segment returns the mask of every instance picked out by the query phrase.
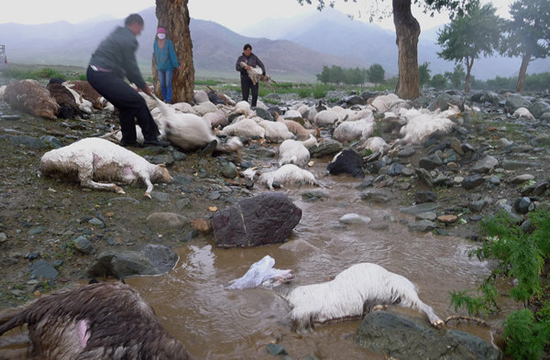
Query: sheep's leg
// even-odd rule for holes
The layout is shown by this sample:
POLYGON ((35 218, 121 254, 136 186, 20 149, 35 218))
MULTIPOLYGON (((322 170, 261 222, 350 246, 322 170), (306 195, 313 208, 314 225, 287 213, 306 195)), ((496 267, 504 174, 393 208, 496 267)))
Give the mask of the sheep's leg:
POLYGON ((144 197, 146 197, 152 200, 151 193, 153 190, 154 186, 150 179, 150 177, 148 173, 144 172, 141 172, 137 174, 142 181, 146 184, 147 188, 145 194, 144 192, 144 197))
POLYGON ((93 180, 93 166, 91 163, 89 166, 79 167, 78 174, 81 186, 83 187, 100 190, 112 191, 121 194, 125 194, 124 190, 120 187, 115 184, 111 183, 100 183, 93 180))

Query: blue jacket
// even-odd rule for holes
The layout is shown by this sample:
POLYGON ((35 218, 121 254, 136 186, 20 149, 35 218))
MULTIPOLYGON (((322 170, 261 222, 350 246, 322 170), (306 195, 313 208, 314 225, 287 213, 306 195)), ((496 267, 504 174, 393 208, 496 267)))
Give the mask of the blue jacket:
POLYGON ((158 38, 154 43, 154 56, 156 65, 158 70, 165 71, 169 71, 175 68, 179 67, 179 65, 175 51, 173 43, 170 39, 165 39, 165 43, 163 48, 161 49, 158 44, 158 38))
POLYGON ((106 39, 102 41, 96 50, 92 55, 89 64, 114 71, 117 74, 122 78, 127 77, 129 81, 133 83, 140 89, 144 89, 146 85, 138 67, 135 53, 138 47, 138 42, 134 34, 126 27, 117 27, 106 39))

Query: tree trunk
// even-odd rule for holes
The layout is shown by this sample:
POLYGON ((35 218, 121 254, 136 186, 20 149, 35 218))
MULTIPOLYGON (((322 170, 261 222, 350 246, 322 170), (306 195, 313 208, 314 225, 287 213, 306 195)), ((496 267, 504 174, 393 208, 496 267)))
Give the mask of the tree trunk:
POLYGON ((517 82, 516 88, 516 92, 520 93, 523 92, 525 81, 527 69, 528 66, 531 58, 530 54, 527 53, 523 55, 517 82))
POLYGON ((474 63, 474 59, 473 57, 470 61, 468 57, 466 59, 466 68, 465 87, 465 93, 469 93, 470 92, 470 88, 471 70, 472 68, 474 63))
MULTIPOLYGON (((174 69, 173 82, 173 102, 181 102, 194 103, 194 77, 195 73, 193 61, 192 47, 192 43, 189 25, 190 19, 188 8, 188 0, 156 0, 156 16, 158 20, 158 26, 166 29, 167 35, 173 42, 175 50, 181 70, 174 69)), ((161 96, 156 65, 153 58, 153 63, 152 70, 154 78, 154 83, 157 96, 161 96)))
POLYGON ((418 97, 420 93, 419 84, 418 57, 418 51, 417 47, 420 33, 420 26, 417 20, 413 16, 411 10, 411 0, 393 0, 393 18, 396 31, 396 43, 398 47, 398 62, 399 74, 396 92, 399 97, 403 99, 414 99, 418 97))

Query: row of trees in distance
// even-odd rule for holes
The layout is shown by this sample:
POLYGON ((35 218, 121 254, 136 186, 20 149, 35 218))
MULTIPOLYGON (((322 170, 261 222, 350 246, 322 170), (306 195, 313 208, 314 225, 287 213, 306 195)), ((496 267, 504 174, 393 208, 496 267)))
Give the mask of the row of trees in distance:
POLYGON ((336 84, 359 85, 363 84, 367 82, 378 84, 384 82, 385 76, 385 71, 381 64, 373 64, 368 69, 352 68, 345 68, 335 65, 329 67, 324 65, 321 74, 316 75, 318 81, 324 84, 336 84))

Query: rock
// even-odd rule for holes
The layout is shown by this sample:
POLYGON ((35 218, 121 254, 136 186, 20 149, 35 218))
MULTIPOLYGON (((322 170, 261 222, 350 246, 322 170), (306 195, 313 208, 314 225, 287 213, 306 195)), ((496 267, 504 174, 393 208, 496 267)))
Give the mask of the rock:
POLYGON ((19 146, 24 146, 33 149, 45 149, 49 147, 45 142, 39 139, 26 135, 20 135, 16 136, 10 135, 5 136, 0 136, 0 140, 7 138, 12 144, 19 146))
POLYGON ((416 168, 415 170, 416 174, 419 178, 419 180, 425 183, 428 187, 433 188, 434 184, 433 183, 434 180, 430 173, 426 170, 422 168, 416 168))
POLYGON ((159 275, 168 272, 174 267, 177 262, 179 257, 171 248, 161 245, 147 245, 141 251, 123 250, 107 250, 99 254, 95 261, 87 271, 89 276, 94 277, 101 277, 112 276, 121 279, 131 276, 148 275, 159 275))
POLYGON ((534 180, 535 178, 533 175, 529 174, 524 174, 514 177, 510 182, 510 183, 518 185, 524 183, 528 181, 534 180))
POLYGON ((146 220, 149 226, 159 231, 163 229, 170 229, 181 228, 185 226, 189 222, 187 218, 181 215, 173 213, 167 212, 160 212, 158 213, 154 213, 149 215, 146 220))
POLYGON ((215 213, 211 221, 215 242, 218 247, 247 247, 284 242, 301 219, 302 210, 293 204, 287 196, 282 193, 274 192, 268 192, 254 197, 240 201, 235 205, 215 213))
POLYGON ((408 225, 409 230, 413 231, 422 232, 426 232, 431 231, 437 228, 437 225, 433 222, 429 220, 422 220, 409 224, 408 225))
POLYGON ((211 229, 210 223, 206 220, 201 218, 199 218, 191 221, 191 226, 195 229, 202 233, 209 233, 211 229))
POLYGON ((417 215, 426 212, 430 212, 438 208, 439 204, 431 202, 429 203, 424 203, 409 207, 401 208, 399 209, 399 213, 400 212, 416 216, 417 215))
POLYGON ((362 191, 359 196, 361 200, 375 203, 386 203, 392 200, 393 196, 389 191, 382 189, 370 189, 368 190, 362 191))
POLYGON ((42 279, 44 278, 49 279, 56 279, 59 273, 55 268, 46 261, 42 259, 40 259, 30 265, 30 273, 33 278, 42 279))
POLYGON ((285 243, 279 247, 281 249, 293 252, 308 252, 320 250, 318 248, 312 245, 308 242, 304 240, 300 239, 296 239, 298 240, 293 240, 285 243))
POLYGON ((274 121, 274 119, 270 112, 264 109, 259 107, 255 107, 253 110, 255 111, 257 116, 263 119, 270 121, 274 121))
POLYGON ((309 190, 304 192, 301 194, 302 198, 304 201, 313 202, 320 200, 322 200, 330 197, 329 193, 323 190, 313 189, 314 190, 309 190))
POLYGON ((318 158, 328 156, 332 156, 338 153, 342 150, 342 144, 336 141, 332 140, 328 140, 318 144, 309 148, 310 153, 312 158, 318 158))
POLYGON ((405 166, 399 163, 392 163, 389 168, 388 171, 388 175, 391 176, 397 176, 401 175, 405 166))
POLYGON ((417 204, 429 202, 433 202, 437 201, 437 195, 432 191, 417 191, 415 194, 415 201, 417 204))
POLYGON ((523 198, 518 198, 514 203, 514 207, 515 211, 519 214, 526 214, 531 210, 532 204, 531 199, 528 197, 521 197, 523 198))
POLYGON ((502 358, 502 354, 490 344, 475 336, 459 330, 439 330, 425 323, 412 318, 385 312, 372 312, 367 315, 362 322, 355 336, 356 343, 360 346, 392 358, 413 360, 436 359, 458 360, 467 359, 477 359, 494 360, 502 358))
POLYGON ((91 225, 97 226, 101 228, 105 228, 105 225, 103 221, 95 217, 91 219, 87 222, 91 225))
POLYGON ((495 158, 489 155, 487 155, 482 159, 475 164, 471 169, 472 172, 479 173, 488 173, 494 170, 494 169, 498 164, 498 160, 495 158))
POLYGON ((501 166, 506 170, 515 170, 522 169, 530 167, 537 167, 537 164, 532 162, 523 161, 519 161, 504 159, 501 166))
POLYGON ((512 94, 507 97, 505 104, 505 107, 508 113, 513 114, 518 108, 523 107, 528 108, 532 105, 531 102, 520 95, 516 94, 512 94))
POLYGON ((267 345, 267 349, 270 354, 275 355, 287 355, 287 351, 284 348, 279 345, 272 343, 271 343, 267 345))
POLYGON ((228 163, 221 167, 220 172, 225 178, 232 179, 236 178, 238 175, 238 171, 236 166, 232 162, 228 162, 228 163))
POLYGON ((72 243, 76 250, 77 250, 82 253, 87 254, 92 254, 95 250, 93 245, 88 239, 86 236, 80 236, 78 237, 72 241, 72 243))
POLYGON ((442 215, 436 218, 442 223, 449 224, 456 222, 458 220, 458 216, 454 215, 442 215))
POLYGON ((52 148, 59 148, 63 147, 63 145, 60 140, 53 136, 47 135, 45 135, 40 138, 40 140, 41 140, 46 144, 52 148))
POLYGON ((7 242, 8 238, 6 234, 7 233, 1 232, 0 233, 0 243, 4 243, 7 242))
POLYGON ((430 170, 432 170, 444 164, 440 157, 435 154, 433 154, 419 160, 419 167, 423 169, 430 170))
POLYGON ((398 152, 397 156, 401 158, 404 158, 412 156, 416 153, 416 151, 413 147, 409 146, 407 146, 403 148, 398 152))
POLYGON ((171 198, 169 194, 161 192, 156 191, 152 191, 151 195, 152 199, 162 202, 170 202, 171 200, 171 198))
POLYGON ((462 187, 469 190, 479 186, 483 184, 484 180, 482 176, 478 174, 475 174, 465 177, 462 183, 462 187))
POLYGON ((346 214, 339 219, 339 222, 343 224, 367 224, 371 222, 371 218, 353 213, 351 214, 346 214))

